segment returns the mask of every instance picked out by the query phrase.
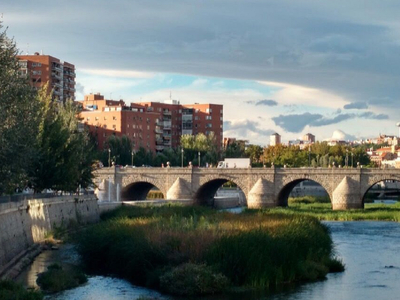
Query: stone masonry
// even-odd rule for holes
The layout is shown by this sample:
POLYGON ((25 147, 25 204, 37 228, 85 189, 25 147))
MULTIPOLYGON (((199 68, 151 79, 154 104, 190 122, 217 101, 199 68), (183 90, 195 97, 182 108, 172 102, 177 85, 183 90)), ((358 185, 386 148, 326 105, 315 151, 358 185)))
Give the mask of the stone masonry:
POLYGON ((364 207, 363 199, 366 192, 376 183, 383 180, 400 180, 400 169, 375 169, 313 168, 260 168, 238 169, 192 168, 103 168, 95 172, 96 182, 102 183, 101 193, 106 196, 102 201, 144 200, 147 193, 152 187, 158 188, 163 194, 167 200, 191 200, 197 204, 209 204, 219 187, 227 181, 232 181, 242 190, 246 197, 248 208, 255 208, 281 206, 287 205, 288 196, 295 185, 304 180, 312 180, 320 184, 328 193, 334 210, 338 210, 364 207))

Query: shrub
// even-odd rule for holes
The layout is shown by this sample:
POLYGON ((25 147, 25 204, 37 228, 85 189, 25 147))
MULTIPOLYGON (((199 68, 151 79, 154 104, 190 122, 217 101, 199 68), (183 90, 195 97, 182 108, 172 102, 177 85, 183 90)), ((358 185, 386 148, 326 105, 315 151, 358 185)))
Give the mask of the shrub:
POLYGON ((222 275, 223 274, 213 272, 212 268, 203 264, 186 263, 174 268, 160 277, 160 286, 163 291, 170 294, 184 296, 212 294, 224 291, 229 286, 229 281, 226 276, 222 275))
POLYGON ((87 278, 85 274, 81 271, 77 269, 73 268, 67 271, 63 270, 61 266, 57 264, 53 264, 49 266, 47 271, 39 274, 37 280, 38 285, 44 290, 50 293, 53 293, 76 287, 83 283, 87 282, 87 278))
POLYGON ((27 291, 22 285, 14 282, 10 280, 1 280, 0 283, 0 299, 5 300, 17 300, 21 299, 26 300, 42 300, 44 296, 40 292, 35 290, 31 290, 27 291))

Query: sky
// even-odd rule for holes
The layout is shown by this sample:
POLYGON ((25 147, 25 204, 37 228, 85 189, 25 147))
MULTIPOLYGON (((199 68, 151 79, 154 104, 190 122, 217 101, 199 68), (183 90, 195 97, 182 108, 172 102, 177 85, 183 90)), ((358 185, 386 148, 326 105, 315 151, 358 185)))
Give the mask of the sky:
POLYGON ((22 53, 42 52, 76 65, 77 100, 83 99, 83 95, 98 92, 112 99, 122 99, 127 103, 138 101, 163 101, 170 98, 186 103, 215 103, 224 105, 224 136, 240 138, 259 145, 269 144, 269 135, 277 131, 284 141, 296 139, 307 133, 315 134, 317 140, 330 139, 335 130, 342 130, 346 140, 373 137, 381 134, 398 135, 400 89, 400 0, 339 0, 331 1, 309 0, 127 0, 109 1, 101 0, 37 1, 1 0, 0 17, 9 37, 13 37, 22 53))

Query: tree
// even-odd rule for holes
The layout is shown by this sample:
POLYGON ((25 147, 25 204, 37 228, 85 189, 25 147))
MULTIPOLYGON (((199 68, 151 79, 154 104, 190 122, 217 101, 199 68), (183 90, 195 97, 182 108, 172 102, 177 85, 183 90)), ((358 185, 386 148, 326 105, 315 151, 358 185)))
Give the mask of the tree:
POLYGON ((245 155, 250 158, 252 164, 257 164, 263 163, 263 158, 262 160, 263 153, 263 149, 261 146, 255 145, 249 145, 245 151, 245 155))
POLYGON ((41 104, 40 117, 39 132, 36 143, 37 147, 34 162, 34 167, 31 171, 31 179, 30 184, 37 192, 47 188, 49 189, 67 191, 75 191, 79 186, 86 187, 92 183, 92 168, 94 161, 94 146, 91 142, 88 132, 80 132, 78 129, 77 108, 71 101, 67 101, 64 105, 52 102, 51 97, 47 91, 47 85, 39 91, 39 99, 41 104))
POLYGON ((16 188, 24 188, 29 180, 28 171, 31 166, 34 155, 34 145, 38 130, 38 110, 39 104, 37 100, 37 93, 28 83, 28 77, 24 77, 19 74, 19 65, 16 56, 18 52, 14 41, 8 38, 5 31, 2 31, 2 24, 0 21, 0 163, 0 195, 6 193, 13 193, 16 188))
POLYGON ((218 151, 217 141, 213 132, 209 133, 211 134, 206 135, 202 133, 195 135, 182 135, 180 142, 181 146, 184 150, 184 165, 186 165, 191 161, 194 165, 198 165, 198 154, 200 151, 201 161, 204 166, 206 163, 215 164, 218 162, 220 153, 218 151))

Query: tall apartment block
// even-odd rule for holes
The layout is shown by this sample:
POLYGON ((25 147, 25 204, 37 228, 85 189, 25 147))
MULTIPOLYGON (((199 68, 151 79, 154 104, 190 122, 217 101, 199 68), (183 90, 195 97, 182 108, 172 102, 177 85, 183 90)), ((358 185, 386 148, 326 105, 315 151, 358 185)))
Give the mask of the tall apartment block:
POLYGON ((49 89, 53 91, 52 96, 55 101, 65 102, 68 99, 75 100, 75 66, 67 62, 63 62, 59 59, 48 55, 41 55, 37 52, 33 55, 18 55, 20 70, 20 74, 23 76, 29 76, 30 83, 37 88, 41 88, 44 84, 49 83, 49 89))
POLYGON ((311 134, 312 133, 308 133, 306 134, 302 137, 303 142, 304 141, 309 143, 308 144, 316 143, 315 142, 315 135, 311 134))
POLYGON ((276 146, 280 144, 281 144, 281 136, 277 133, 273 133, 275 134, 270 135, 270 146, 276 146))
POLYGON ((111 135, 115 135, 120 136, 124 135, 131 139, 136 150, 140 147, 156 152, 160 152, 167 148, 176 148, 180 143, 180 137, 184 134, 194 134, 203 133, 207 135, 214 131, 218 148, 222 147, 221 146, 223 135, 223 106, 214 104, 201 104, 181 105, 178 101, 170 100, 164 103, 156 102, 151 102, 133 103, 129 106, 123 101, 105 100, 103 95, 98 94, 86 95, 83 101, 78 101, 82 107, 81 116, 83 122, 88 126, 90 130, 97 138, 99 149, 105 149, 107 138, 111 135))

